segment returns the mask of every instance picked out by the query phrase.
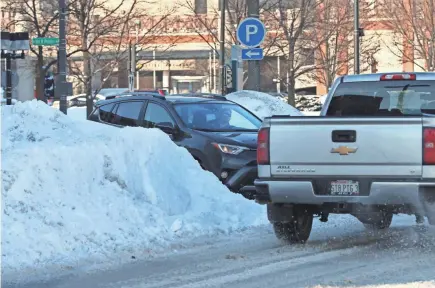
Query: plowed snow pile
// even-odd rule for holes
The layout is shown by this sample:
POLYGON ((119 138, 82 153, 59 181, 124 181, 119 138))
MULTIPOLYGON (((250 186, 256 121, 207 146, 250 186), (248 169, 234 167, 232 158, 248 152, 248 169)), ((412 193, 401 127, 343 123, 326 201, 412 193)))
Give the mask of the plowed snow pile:
POLYGON ((301 116, 305 116, 302 112, 279 99, 268 94, 262 92, 246 90, 243 90, 235 92, 226 95, 226 98, 237 103, 253 113, 258 117, 262 119, 274 115, 282 115, 301 116))
POLYGON ((195 236, 226 232, 266 222, 264 208, 228 191, 213 174, 203 171, 186 150, 175 145, 166 134, 154 129, 132 128, 119 129, 86 121, 75 121, 40 102, 33 101, 2 108, 2 198, 3 202, 2 227, 2 266, 4 271, 49 265, 80 265, 80 260, 92 257, 103 259, 108 256, 127 251, 143 250, 195 236))

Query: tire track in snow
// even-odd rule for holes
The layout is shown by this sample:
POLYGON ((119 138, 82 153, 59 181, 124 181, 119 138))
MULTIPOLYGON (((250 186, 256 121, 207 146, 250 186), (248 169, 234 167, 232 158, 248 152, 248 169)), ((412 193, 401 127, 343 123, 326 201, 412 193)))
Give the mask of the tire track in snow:
MULTIPOLYGON (((257 274, 261 274, 273 268, 282 272, 291 266, 297 267, 306 263, 310 263, 305 259, 313 259, 311 260, 326 258, 336 258, 342 253, 354 253, 354 250, 383 241, 387 241, 389 238, 388 234, 369 234, 363 233, 358 237, 346 237, 333 242, 326 243, 288 246, 251 252, 244 257, 237 257, 237 254, 233 257, 240 261, 218 261, 197 266, 192 267, 188 265, 184 268, 153 276, 146 279, 130 279, 119 286, 122 283, 118 283, 112 287, 152 288, 193 287, 207 287, 210 279, 214 279, 219 282, 223 280, 223 284, 239 278, 246 279, 253 277, 257 274), (136 287, 135 283, 143 282, 136 287)), ((221 287, 219 286, 210 286, 213 287, 221 287)))

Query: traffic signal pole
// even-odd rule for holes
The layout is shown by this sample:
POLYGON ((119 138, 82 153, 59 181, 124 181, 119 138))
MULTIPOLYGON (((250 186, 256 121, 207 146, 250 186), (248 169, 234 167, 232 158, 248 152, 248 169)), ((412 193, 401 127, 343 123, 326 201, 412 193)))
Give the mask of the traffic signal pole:
POLYGON ((6 58, 6 92, 5 90, 7 105, 12 105, 12 65, 11 61, 12 59, 12 55, 9 53, 6 58))
POLYGON ((66 97, 67 99, 66 90, 66 0, 58 0, 59 10, 59 41, 58 54, 59 52, 58 65, 59 69, 58 74, 59 79, 58 84, 60 86, 58 90, 60 95, 60 111, 67 115, 67 104, 66 97))
POLYGON ((1 31, 1 39, 0 43, 1 53, 1 59, 5 59, 6 65, 6 90, 5 88, 6 104, 8 105, 12 105, 12 92, 13 88, 12 83, 12 60, 19 59, 25 59, 24 51, 30 50, 29 40, 29 36, 28 32, 11 32, 1 31), (20 49, 22 53, 17 53, 20 49))

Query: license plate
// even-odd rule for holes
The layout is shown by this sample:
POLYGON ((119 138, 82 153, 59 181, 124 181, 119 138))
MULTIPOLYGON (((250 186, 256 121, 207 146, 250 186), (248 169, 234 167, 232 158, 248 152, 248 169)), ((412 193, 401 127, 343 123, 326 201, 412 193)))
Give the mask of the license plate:
POLYGON ((350 180, 339 180, 335 181, 332 181, 330 185, 330 193, 331 195, 344 196, 354 196, 359 195, 359 182, 350 180))

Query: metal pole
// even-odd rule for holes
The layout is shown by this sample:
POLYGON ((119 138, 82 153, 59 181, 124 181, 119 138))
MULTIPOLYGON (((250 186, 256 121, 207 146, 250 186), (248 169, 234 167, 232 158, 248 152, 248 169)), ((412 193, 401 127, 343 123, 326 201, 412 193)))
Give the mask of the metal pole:
POLYGON ((12 105, 12 73, 11 62, 13 55, 13 51, 7 51, 5 56, 6 56, 6 101, 7 101, 6 104, 8 105, 12 105))
POLYGON ((128 48, 128 87, 130 92, 133 92, 134 88, 134 82, 132 70, 132 61, 133 57, 132 52, 133 46, 130 41, 128 48))
POLYGON ((277 56, 277 75, 278 73, 277 80, 277 92, 280 93, 281 78, 280 71, 280 56, 277 56))
POLYGON ((212 52, 209 52, 209 91, 211 94, 212 90, 212 78, 213 80, 212 75, 212 52))
POLYGON ((226 22, 225 18, 226 6, 226 0, 220 0, 221 6, 220 28, 220 67, 221 77, 220 81, 221 87, 221 94, 225 94, 225 33, 225 26, 226 22))
MULTIPOLYGON (((136 43, 135 48, 136 48, 134 52, 135 54, 137 53, 136 50, 138 46, 139 38, 139 25, 136 25, 136 43)), ((140 87, 139 70, 136 69, 136 68, 135 66, 136 75, 136 89, 138 89, 139 90, 140 88, 139 85, 140 87)))
POLYGON ((213 50, 213 92, 216 93, 217 91, 217 77, 216 60, 216 52, 217 51, 213 50))
MULTIPOLYGON (((247 89, 249 90, 260 91, 260 61, 248 61, 248 74, 247 89)), ((259 18, 259 0, 247 0, 248 17, 250 17, 259 18)))
POLYGON ((355 28, 354 35, 354 74, 360 74, 360 42, 359 21, 359 0, 354 0, 354 30, 355 28))
POLYGON ((59 79, 58 84, 60 86, 58 90, 60 97, 60 111, 67 115, 67 107, 66 74, 66 61, 67 63, 66 54, 66 0, 58 0, 59 10, 59 44, 58 48, 59 54, 58 65, 59 69, 58 74, 59 79))
POLYGON ((154 48, 153 53, 153 87, 155 90, 157 86, 156 79, 156 65, 155 61, 156 57, 156 52, 154 48))

